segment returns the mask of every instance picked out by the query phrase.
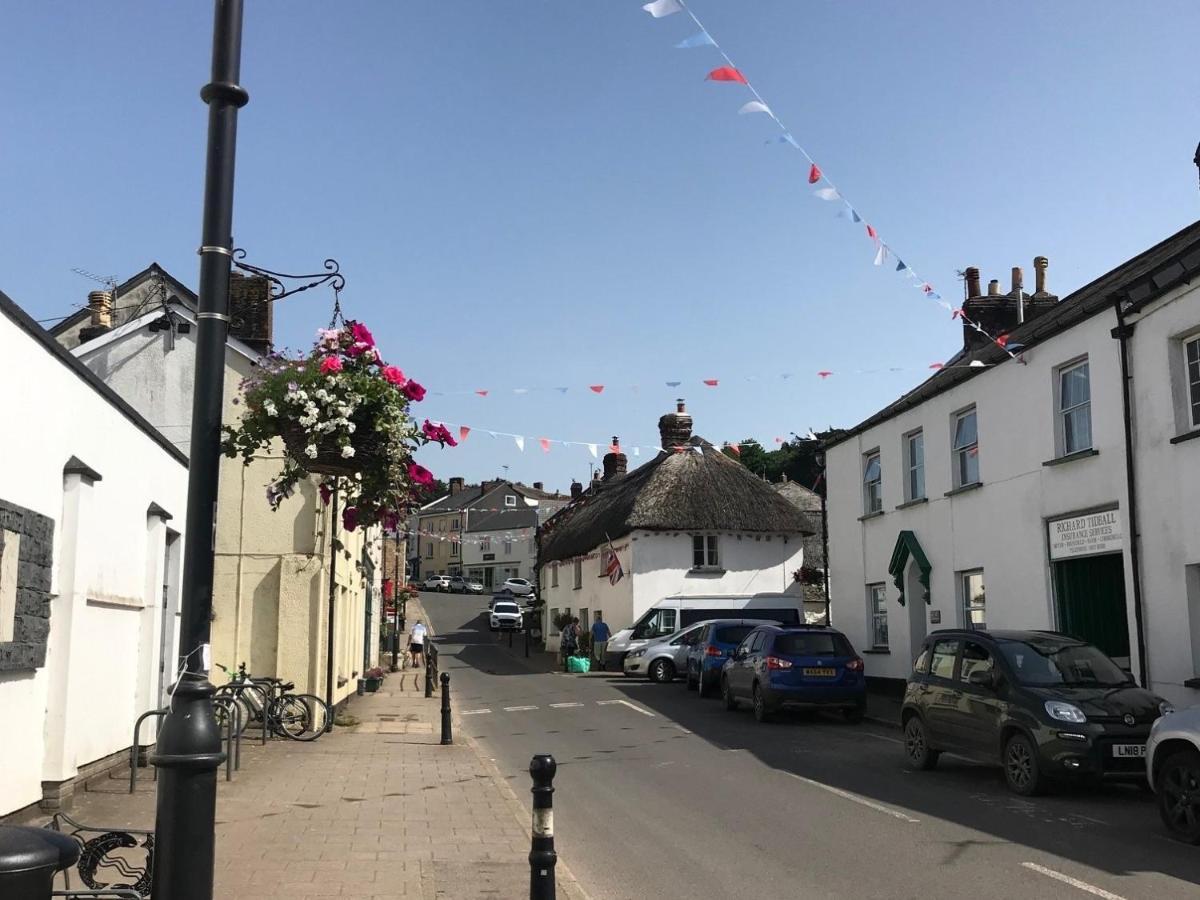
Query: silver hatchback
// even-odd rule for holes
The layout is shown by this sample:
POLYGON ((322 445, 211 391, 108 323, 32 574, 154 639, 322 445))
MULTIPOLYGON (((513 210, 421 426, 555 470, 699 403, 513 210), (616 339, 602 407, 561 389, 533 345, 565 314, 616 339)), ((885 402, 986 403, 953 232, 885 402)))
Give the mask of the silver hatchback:
POLYGON ((624 656, 623 667, 624 674, 631 677, 646 676, 656 683, 670 683, 681 671, 686 670, 687 651, 699 637, 706 622, 699 622, 633 650, 624 656))

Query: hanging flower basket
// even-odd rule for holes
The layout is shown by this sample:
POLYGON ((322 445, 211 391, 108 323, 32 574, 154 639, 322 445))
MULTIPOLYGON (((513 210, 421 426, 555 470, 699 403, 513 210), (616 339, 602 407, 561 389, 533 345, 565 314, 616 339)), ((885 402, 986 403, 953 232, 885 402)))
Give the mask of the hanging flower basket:
POLYGON ((346 496, 342 522, 347 529, 379 523, 392 527, 414 491, 433 482, 433 474, 412 460, 413 451, 430 441, 452 446, 456 443, 445 427, 426 421, 419 427, 409 412, 410 404, 422 400, 426 390, 396 367, 385 364, 367 327, 350 320, 341 328, 322 329, 311 353, 294 359, 275 353, 260 361, 260 371, 242 383, 242 401, 246 410, 237 426, 224 426, 223 451, 231 458, 241 457, 246 464, 267 454, 273 441, 281 439, 288 453, 282 473, 265 489, 268 502, 275 509, 295 491, 297 483, 313 475, 325 475, 320 496, 327 502, 336 488, 346 496))

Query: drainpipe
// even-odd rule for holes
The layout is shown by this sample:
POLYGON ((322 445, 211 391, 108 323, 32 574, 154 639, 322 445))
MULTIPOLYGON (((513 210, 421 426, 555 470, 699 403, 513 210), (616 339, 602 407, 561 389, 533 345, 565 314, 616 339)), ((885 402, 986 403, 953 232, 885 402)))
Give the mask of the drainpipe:
POLYGON ((1134 326, 1126 322, 1120 296, 1113 299, 1118 326, 1112 332, 1112 336, 1119 341, 1122 387, 1128 514, 1130 537, 1130 557, 1133 579, 1133 593, 1140 682, 1143 688, 1149 688, 1148 665, 1144 632, 1138 521, 1138 512, 1135 475, 1131 388, 1132 376, 1130 372, 1128 339, 1132 334, 1134 326))
POLYGON ((816 452, 814 460, 820 468, 818 483, 822 488, 820 495, 821 503, 821 528, 823 563, 824 618, 826 625, 831 625, 831 615, 829 573, 830 564, 828 542, 827 491, 828 486, 826 476, 826 456, 824 448, 820 447, 816 452))

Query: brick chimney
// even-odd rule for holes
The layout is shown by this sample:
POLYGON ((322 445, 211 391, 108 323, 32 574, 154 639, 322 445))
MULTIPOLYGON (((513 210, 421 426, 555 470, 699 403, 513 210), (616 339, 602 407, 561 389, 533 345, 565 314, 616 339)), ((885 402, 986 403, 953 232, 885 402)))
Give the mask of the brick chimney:
POLYGON ((544 483, 540 481, 535 481, 532 486, 535 490, 542 491, 544 490, 544 483))
POLYGON ((273 341, 273 305, 270 301, 270 281, 262 276, 244 276, 236 272, 230 274, 230 319, 229 334, 239 339, 260 353, 264 354, 270 352, 273 341))
POLYGON ((88 298, 88 307, 90 314, 90 321, 89 325, 81 329, 79 336, 81 344, 110 331, 112 327, 113 295, 108 291, 97 290, 89 293, 88 298))
POLYGON ((452 496, 461 492, 464 488, 465 482, 463 476, 457 476, 449 478, 449 491, 452 496))
POLYGON ((667 452, 673 452, 673 448, 688 445, 692 435, 692 417, 686 413, 684 399, 678 399, 676 411, 662 416, 659 421, 659 429, 662 448, 667 452))
POLYGON ((583 485, 577 481, 572 481, 570 489, 570 494, 572 501, 582 496, 583 490, 583 485))
POLYGON ((969 351, 978 349, 991 343, 992 339, 1008 333, 1024 322, 1029 322, 1053 307, 1059 298, 1045 290, 1045 269, 1048 264, 1046 257, 1039 256, 1034 259, 1037 289, 1033 295, 1025 294, 1023 284, 1023 273, 1021 267, 1013 267, 1010 293, 1001 293, 999 281, 994 279, 989 282, 987 294, 983 295, 980 290, 979 270, 973 266, 966 269, 963 332, 965 349, 969 351), (987 334, 982 334, 975 330, 967 320, 977 323, 987 334))
POLYGON ((627 471, 627 455, 620 451, 619 438, 615 435, 612 440, 612 450, 603 457, 603 480, 608 481, 624 476, 627 471))

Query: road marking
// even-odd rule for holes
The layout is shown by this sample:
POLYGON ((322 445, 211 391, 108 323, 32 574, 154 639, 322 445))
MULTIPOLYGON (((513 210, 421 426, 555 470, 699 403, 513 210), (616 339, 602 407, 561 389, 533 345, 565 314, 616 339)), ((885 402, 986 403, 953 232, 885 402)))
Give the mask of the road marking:
POLYGON ((1023 862, 1022 866, 1030 870, 1107 900, 1125 900, 1125 898, 1080 880, 1032 862, 1023 862))
POLYGON ((562 709, 563 708, 576 708, 584 706, 584 704, 580 702, 564 702, 560 703, 553 703, 549 704, 550 708, 562 709))
POLYGON ((535 705, 527 705, 523 706, 504 707, 504 712, 529 711, 536 710, 539 708, 535 705))
POLYGON ((482 709, 467 710, 460 713, 460 715, 464 716, 485 714, 489 714, 493 711, 489 708, 484 708, 482 709))
POLYGON ((600 700, 596 701, 597 705, 611 705, 618 704, 624 702, 620 700, 600 700))
POLYGON ((811 786, 816 787, 848 800, 909 823, 918 824, 919 820, 899 811, 878 803, 856 794, 808 778, 791 772, 784 772, 786 774, 811 786))
POLYGON ((656 714, 651 712, 636 705, 626 700, 622 699, 616 701, 617 703, 625 706, 637 712, 649 717, 656 717, 656 714))

